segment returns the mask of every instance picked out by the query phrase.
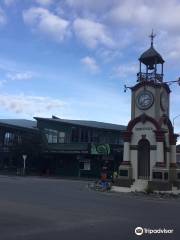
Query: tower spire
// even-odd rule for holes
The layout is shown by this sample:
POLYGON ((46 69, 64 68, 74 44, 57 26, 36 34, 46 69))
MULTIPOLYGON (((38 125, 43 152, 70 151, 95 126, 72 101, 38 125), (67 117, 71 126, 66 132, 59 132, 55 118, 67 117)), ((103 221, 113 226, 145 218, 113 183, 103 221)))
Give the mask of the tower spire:
POLYGON ((151 39, 151 47, 153 47, 153 43, 155 36, 156 38, 156 33, 155 35, 152 28, 152 32, 150 36, 149 36, 151 39))

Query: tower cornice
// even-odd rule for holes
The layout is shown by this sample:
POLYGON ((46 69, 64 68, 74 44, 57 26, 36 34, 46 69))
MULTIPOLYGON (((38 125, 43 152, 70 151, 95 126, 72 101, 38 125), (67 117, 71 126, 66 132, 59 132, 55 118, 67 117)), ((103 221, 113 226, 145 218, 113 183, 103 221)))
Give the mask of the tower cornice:
POLYGON ((142 87, 146 86, 150 86, 156 88, 160 88, 162 87, 167 91, 168 95, 171 91, 169 87, 166 83, 156 83, 153 81, 144 81, 140 82, 134 86, 132 87, 131 88, 132 91, 135 91, 142 87))

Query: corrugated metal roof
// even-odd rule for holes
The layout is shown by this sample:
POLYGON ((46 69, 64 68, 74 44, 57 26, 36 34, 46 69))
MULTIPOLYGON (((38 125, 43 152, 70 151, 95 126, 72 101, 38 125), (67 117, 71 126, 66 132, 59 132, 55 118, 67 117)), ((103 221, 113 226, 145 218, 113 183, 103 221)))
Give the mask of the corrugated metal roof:
POLYGON ((68 124, 84 126, 88 127, 97 128, 113 130, 117 130, 122 131, 126 130, 126 126, 122 125, 107 123, 95 121, 83 120, 71 120, 67 119, 53 118, 43 118, 35 117, 35 119, 40 120, 46 120, 55 122, 64 123, 68 123, 68 124))
POLYGON ((37 129, 37 122, 32 120, 20 119, 0 119, 0 123, 14 126, 26 128, 31 129, 37 129))

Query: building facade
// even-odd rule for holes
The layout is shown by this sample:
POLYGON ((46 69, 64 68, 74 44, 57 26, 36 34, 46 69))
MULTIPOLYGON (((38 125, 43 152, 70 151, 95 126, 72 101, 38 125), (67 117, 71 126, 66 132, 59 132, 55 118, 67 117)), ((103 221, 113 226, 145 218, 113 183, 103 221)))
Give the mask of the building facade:
POLYGON ((38 130, 36 126, 36 122, 28 120, 20 119, 1 119, 0 122, 0 173, 15 173, 20 174, 23 167, 23 155, 27 155, 28 159, 26 167, 28 172, 37 172, 38 166, 38 159, 40 158, 41 146, 42 145, 41 141, 41 137, 38 130))
POLYGON ((111 176, 113 171, 118 169, 118 167, 123 157, 123 131, 125 130, 125 126, 113 124, 91 121, 74 120, 60 119, 54 116, 51 118, 35 118, 36 121, 20 120, 0 120, 0 128, 1 140, 0 149, 1 153, 0 160, 0 171, 16 171, 23 167, 23 155, 27 155, 26 164, 26 173, 33 173, 44 175, 65 176, 99 178, 103 166, 107 166, 109 178, 111 176))
POLYGON ((177 165, 180 166, 180 145, 177 145, 176 148, 176 157, 177 165))

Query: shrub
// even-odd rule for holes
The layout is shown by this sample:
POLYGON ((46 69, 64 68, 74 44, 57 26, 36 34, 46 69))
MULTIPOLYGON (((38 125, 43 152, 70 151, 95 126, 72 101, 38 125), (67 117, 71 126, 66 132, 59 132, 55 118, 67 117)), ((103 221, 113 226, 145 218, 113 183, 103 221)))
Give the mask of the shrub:
POLYGON ((150 194, 154 192, 153 186, 152 188, 149 184, 148 184, 146 188, 145 187, 145 192, 146 194, 150 194))

